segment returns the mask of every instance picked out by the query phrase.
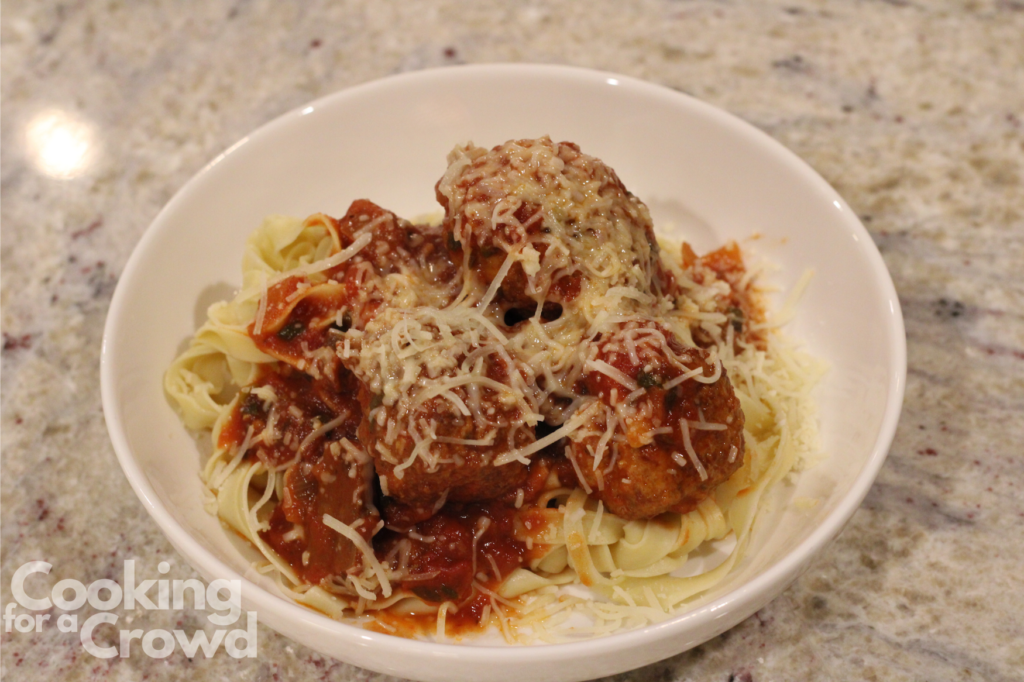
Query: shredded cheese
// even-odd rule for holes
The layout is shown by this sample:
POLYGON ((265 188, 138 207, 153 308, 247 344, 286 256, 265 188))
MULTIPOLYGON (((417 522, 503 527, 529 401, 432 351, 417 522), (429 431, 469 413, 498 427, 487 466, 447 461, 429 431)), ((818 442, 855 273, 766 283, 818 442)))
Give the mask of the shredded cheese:
POLYGON ((702 481, 707 480, 708 476, 707 472, 700 460, 692 444, 689 428, 689 423, 685 418, 680 421, 680 428, 686 453, 692 463, 696 469, 702 481))
MULTIPOLYGON (((378 579, 383 597, 390 597, 392 590, 386 571, 377 559, 372 549, 366 542, 361 535, 348 525, 328 514, 324 514, 323 523, 328 527, 349 539, 362 554, 365 564, 369 566, 378 579)), ((372 600, 376 598, 375 594, 372 600)))

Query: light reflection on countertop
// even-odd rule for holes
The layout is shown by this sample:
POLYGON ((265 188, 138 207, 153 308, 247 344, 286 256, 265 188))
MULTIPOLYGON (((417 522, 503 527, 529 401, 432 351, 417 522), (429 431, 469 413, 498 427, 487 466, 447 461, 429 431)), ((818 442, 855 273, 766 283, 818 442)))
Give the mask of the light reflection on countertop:
POLYGON ((59 108, 47 108, 34 115, 25 126, 24 137, 28 159, 33 167, 44 175, 59 179, 69 179, 82 175, 94 166, 99 153, 99 142, 96 127, 81 117, 59 108))

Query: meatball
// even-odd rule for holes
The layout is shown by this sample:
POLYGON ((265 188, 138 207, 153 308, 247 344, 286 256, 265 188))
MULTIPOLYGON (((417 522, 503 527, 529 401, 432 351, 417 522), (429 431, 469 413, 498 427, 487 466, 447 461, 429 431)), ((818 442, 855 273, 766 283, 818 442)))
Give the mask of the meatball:
POLYGON ((446 210, 443 226, 450 246, 460 254, 484 286, 489 286, 509 257, 514 258, 498 289, 498 300, 511 307, 535 307, 542 302, 566 304, 577 296, 583 280, 604 280, 599 286, 638 285, 648 290, 655 267, 657 246, 649 213, 643 203, 630 194, 612 169, 598 159, 581 153, 575 143, 554 143, 547 137, 534 140, 510 141, 489 151, 471 145, 456 149, 449 158, 449 169, 436 186, 437 199, 446 210))
POLYGON ((522 426, 518 409, 502 407, 497 401, 485 401, 495 412, 485 424, 464 414, 446 398, 438 396, 427 399, 410 414, 402 403, 389 406, 375 403, 375 399, 365 387, 360 390, 360 401, 367 416, 360 426, 359 438, 373 457, 384 495, 411 507, 436 511, 435 506, 446 500, 466 502, 493 499, 522 484, 527 478, 527 466, 517 460, 496 467, 495 459, 512 447, 519 448, 529 445, 534 439, 533 430, 522 426), (429 446, 419 445, 430 440, 429 446))
POLYGON ((599 402, 590 421, 579 431, 583 436, 571 442, 571 451, 587 484, 612 512, 626 519, 650 518, 666 511, 689 512, 742 465, 744 448, 743 429, 744 415, 727 376, 704 349, 682 348, 668 330, 654 324, 647 326, 632 324, 606 337, 587 367, 591 370, 582 377, 580 388, 599 402))

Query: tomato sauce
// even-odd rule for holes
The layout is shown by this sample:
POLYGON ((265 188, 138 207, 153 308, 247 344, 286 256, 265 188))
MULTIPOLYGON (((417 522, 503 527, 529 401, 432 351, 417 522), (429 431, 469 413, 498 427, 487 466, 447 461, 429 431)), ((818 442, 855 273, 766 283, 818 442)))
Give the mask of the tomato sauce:
POLYGON ((326 452, 315 464, 305 461, 289 470, 286 476, 287 494, 274 510, 269 529, 260 536, 283 557, 302 579, 311 584, 318 584, 323 579, 333 575, 342 575, 359 560, 360 554, 350 540, 324 524, 323 518, 326 513, 355 529, 369 543, 377 521, 376 515, 365 508, 364 501, 369 492, 365 488, 369 483, 360 467, 326 452), (287 532, 297 527, 302 527, 301 537, 288 537, 287 532))
MULTIPOLYGON (((481 630, 490 623, 482 621, 492 598, 478 587, 494 592, 511 572, 525 563, 527 555, 526 544, 515 536, 517 510, 505 501, 494 500, 486 502, 449 503, 431 517, 418 523, 407 534, 384 529, 375 539, 376 555, 382 560, 392 555, 397 542, 409 542, 407 577, 397 585, 433 607, 450 602, 446 615, 446 633, 453 636, 481 630)), ((426 614, 378 614, 378 619, 386 624, 380 631, 387 632, 397 628, 407 633, 434 631, 437 621, 436 610, 432 608, 426 614)))
MULTIPOLYGON (((755 328, 764 322, 765 316, 763 303, 754 291, 746 286, 741 286, 747 271, 739 246, 733 240, 718 249, 698 257, 690 246, 685 241, 682 246, 682 262, 684 268, 691 268, 698 264, 713 271, 716 277, 727 282, 730 290, 729 296, 720 307, 720 311, 728 317, 735 333, 737 343, 741 339, 762 350, 766 347, 765 331, 755 328)), ((701 345, 710 345, 710 341, 698 332, 694 339, 701 345)), ((701 285, 705 278, 698 269, 693 272, 694 280, 701 285)), ((742 349, 736 344, 737 353, 742 349)))
MULTIPOLYGON (((299 462, 285 473, 285 498, 275 507, 269 520, 270 528, 259 535, 305 580, 315 584, 328 575, 342 574, 359 558, 351 542, 323 524, 324 513, 350 525, 356 523, 357 531, 369 539, 378 519, 364 510, 364 499, 369 497, 368 463, 361 465, 351 459, 340 445, 341 438, 354 440, 362 412, 353 392, 339 393, 327 381, 318 381, 287 366, 282 366, 276 371, 267 371, 243 392, 220 432, 219 447, 241 446, 250 427, 258 435, 271 420, 278 435, 273 443, 262 442, 250 448, 245 457, 249 462, 257 457, 271 467, 279 467, 299 457, 299 462), (347 418, 333 429, 307 442, 317 423, 325 424, 343 415, 347 418), (276 397, 269 406, 253 389, 271 387, 276 397)), ((346 384, 349 378, 342 376, 339 381, 346 384)))
POLYGON ((544 549, 540 544, 529 549, 521 534, 524 523, 529 521, 532 534, 540 533, 548 520, 544 515, 535 513, 531 506, 550 485, 552 475, 557 475, 559 484, 571 487, 577 484, 571 463, 563 457, 544 452, 535 456, 524 485, 494 500, 469 503, 449 502, 429 518, 417 520, 417 510, 403 505, 385 506, 385 517, 390 527, 373 539, 377 557, 382 561, 388 560, 398 542, 409 542, 408 576, 398 584, 432 607, 425 613, 377 613, 373 630, 410 636, 434 631, 437 624, 436 608, 445 602, 451 603, 445 619, 446 635, 455 637, 484 630, 490 621, 481 622, 491 604, 491 596, 480 588, 496 593, 505 578, 544 549), (522 489, 522 508, 514 506, 522 489), (410 529, 401 531, 392 530, 397 526, 410 529))
POLYGON ((436 572, 435 577, 422 580, 406 580, 402 585, 427 602, 455 601, 460 607, 456 621, 479 620, 480 612, 489 599, 481 593, 474 594, 473 583, 477 582, 492 591, 499 586, 502 580, 524 561, 525 544, 515 538, 515 509, 500 502, 481 502, 466 504, 449 503, 432 517, 416 525, 415 532, 422 537, 434 537, 434 542, 416 542, 410 565, 410 575, 429 575, 436 572))
MULTIPOLYGON (((328 285, 321 285, 318 290, 304 297, 297 303, 277 329, 253 336, 258 347, 274 357, 296 361, 304 359, 305 351, 316 350, 324 345, 328 327, 334 322, 336 311, 342 308, 350 297, 343 284, 333 282, 328 285)), ((268 299, 273 302, 280 296, 274 287, 268 294, 268 299)), ((272 305, 268 304, 268 311, 272 309, 272 305)))
MULTIPOLYGON (((326 381, 317 381, 305 374, 282 365, 277 371, 266 371, 249 387, 243 389, 236 407, 221 431, 219 445, 225 447, 241 443, 250 425, 255 435, 261 433, 271 420, 278 437, 271 442, 262 442, 250 449, 246 456, 246 461, 258 456, 270 467, 283 465, 295 459, 300 446, 316 427, 314 420, 322 425, 344 415, 346 420, 334 429, 306 445, 304 452, 320 453, 325 441, 335 441, 345 438, 354 439, 361 419, 361 409, 352 392, 338 392, 326 381), (268 406, 252 388, 270 387, 277 398, 268 406)), ((345 372, 336 379, 345 386, 356 380, 345 372)))

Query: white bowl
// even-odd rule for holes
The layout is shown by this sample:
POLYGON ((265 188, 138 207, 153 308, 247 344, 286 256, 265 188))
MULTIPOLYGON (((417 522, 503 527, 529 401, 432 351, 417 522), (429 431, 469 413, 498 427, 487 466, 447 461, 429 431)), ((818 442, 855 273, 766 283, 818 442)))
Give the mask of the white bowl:
POLYGON ((264 624, 321 653, 381 672, 414 679, 476 682, 511 678, 545 681, 590 679, 632 669, 687 650, 739 623, 784 590, 840 531, 864 498, 887 454, 901 409, 905 375, 905 337, 899 302, 880 255, 860 222, 838 194, 804 162, 759 130, 722 111, 672 90, 621 76, 572 68, 530 65, 487 65, 424 71, 376 81, 323 98, 267 124, 222 153, 177 193, 145 233, 122 274, 106 323, 101 367, 103 407, 114 448, 134 491, 173 545, 205 578, 243 579, 243 602, 264 624), (614 167, 628 188, 649 204, 657 226, 681 230, 700 251, 759 232, 758 251, 782 267, 773 281, 787 289, 810 267, 817 272, 789 331, 831 367, 818 392, 822 438, 829 458, 777 492, 770 522, 757 524, 746 559, 696 606, 664 623, 599 639, 566 644, 522 647, 427 643, 378 634, 337 622, 283 598, 273 585, 248 569, 252 554, 203 509, 198 448, 162 394, 162 372, 204 318, 206 305, 229 295, 240 282, 239 265, 245 239, 267 213, 341 215, 352 200, 365 197, 408 217, 436 210, 433 188, 453 144, 471 140, 482 146, 544 135, 574 142, 614 167), (821 499, 817 507, 799 512, 783 502, 796 495, 821 499))

